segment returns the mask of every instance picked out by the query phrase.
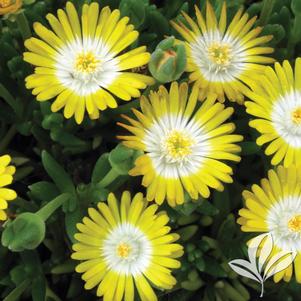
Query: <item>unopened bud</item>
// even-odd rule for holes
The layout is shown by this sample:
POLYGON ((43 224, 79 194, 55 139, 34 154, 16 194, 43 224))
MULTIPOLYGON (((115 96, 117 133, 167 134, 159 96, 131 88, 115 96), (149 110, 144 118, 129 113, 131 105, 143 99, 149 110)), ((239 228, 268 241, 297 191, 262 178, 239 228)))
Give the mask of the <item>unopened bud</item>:
POLYGON ((158 80, 159 82, 164 83, 170 82, 179 79, 179 78, 185 70, 186 66, 186 53, 184 45, 176 42, 174 37, 169 37, 158 44, 156 48, 151 57, 149 64, 149 69, 154 78, 158 80))

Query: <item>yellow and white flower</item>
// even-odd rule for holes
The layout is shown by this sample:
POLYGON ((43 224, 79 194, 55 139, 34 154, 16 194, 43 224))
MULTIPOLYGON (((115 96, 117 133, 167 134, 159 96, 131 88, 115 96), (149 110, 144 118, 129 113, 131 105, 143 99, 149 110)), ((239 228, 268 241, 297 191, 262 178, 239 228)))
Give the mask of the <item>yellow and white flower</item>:
POLYGON ((89 5, 83 4, 81 17, 80 19, 72 2, 67 2, 65 11, 60 8, 57 12, 57 17, 51 14, 46 17, 52 30, 39 23, 33 23, 34 30, 40 38, 30 38, 25 43, 26 48, 31 52, 24 52, 24 60, 36 66, 34 73, 26 78, 26 88, 33 89, 32 93, 37 96, 37 101, 45 101, 57 97, 50 107, 54 113, 64 107, 64 114, 67 119, 75 115, 76 123, 81 123, 86 110, 91 119, 99 118, 99 110, 104 110, 108 107, 113 108, 117 107, 115 96, 128 102, 132 97, 140 97, 140 90, 153 82, 152 78, 141 74, 122 71, 142 66, 148 63, 150 55, 144 46, 126 52, 122 52, 136 40, 139 34, 134 29, 133 25, 128 25, 129 17, 120 18, 120 10, 111 11, 108 6, 99 11, 99 5, 95 2, 89 5))
POLYGON ((122 300, 129 301, 134 300, 134 292, 136 288, 142 300, 158 300, 150 284, 162 289, 170 289, 176 284, 176 280, 171 274, 171 269, 180 268, 180 262, 175 259, 183 255, 183 247, 173 242, 178 241, 179 235, 170 233, 171 228, 167 226, 169 219, 166 213, 162 212, 156 213, 158 207, 155 203, 147 207, 147 202, 143 198, 142 193, 137 193, 131 202, 131 195, 127 191, 122 194, 120 205, 112 192, 108 197, 108 205, 102 202, 98 203, 98 210, 92 208, 88 209, 89 215, 77 227, 80 232, 74 236, 79 242, 73 245, 72 259, 84 261, 75 268, 78 273, 83 273, 82 278, 86 283, 84 288, 91 289, 97 286, 97 296, 103 296, 105 300, 118 301, 122 300))
POLYGON ((249 95, 252 101, 246 101, 245 105, 248 113, 257 118, 249 122, 251 127, 255 128, 261 135, 257 140, 258 145, 269 143, 265 151, 265 155, 273 155, 271 162, 274 166, 282 162, 285 167, 295 164, 301 165, 301 58, 297 58, 295 65, 295 72, 288 61, 284 61, 282 65, 275 63, 274 71, 272 67, 266 67, 265 74, 260 79, 258 83, 249 95))
POLYGON ((275 245, 272 254, 274 255, 282 251, 297 253, 293 264, 286 269, 274 275, 274 280, 277 282, 281 280, 290 281, 294 270, 297 283, 301 283, 301 170, 293 166, 286 168, 282 166, 278 166, 276 170, 269 170, 268 174, 268 178, 262 179, 260 186, 256 184, 252 186, 252 191, 244 191, 243 194, 246 208, 240 210, 238 222, 241 226, 242 231, 249 232, 269 232, 272 236, 275 245))
POLYGON ((8 155, 3 155, 5 156, 0 156, 0 221, 3 221, 7 219, 7 215, 5 211, 7 209, 8 205, 8 201, 10 201, 14 200, 17 196, 16 192, 12 189, 6 188, 6 186, 11 184, 13 180, 13 176, 15 172, 15 167, 11 165, 9 165, 12 158, 8 155))
POLYGON ((258 27, 252 29, 253 25, 256 21, 256 17, 249 20, 247 12, 243 14, 242 8, 238 11, 227 27, 227 14, 225 1, 218 21, 211 4, 207 1, 206 13, 206 17, 204 18, 198 7, 195 5, 197 23, 183 11, 183 15, 189 26, 189 28, 181 22, 172 22, 173 27, 181 34, 186 41, 185 43, 187 52, 187 66, 186 71, 191 72, 190 76, 190 80, 194 82, 200 87, 199 98, 202 100, 206 98, 209 92, 214 92, 217 96, 218 100, 222 102, 225 100, 225 96, 231 101, 236 101, 242 103, 245 95, 257 77, 258 73, 262 72, 263 68, 262 64, 267 64, 275 61, 271 58, 263 55, 268 54, 273 52, 273 48, 262 46, 270 40, 273 36, 263 36, 259 37, 262 28, 258 27))
POLYGON ((144 151, 145 153, 136 159, 135 166, 129 173, 134 176, 143 175, 142 184, 147 187, 147 201, 155 200, 159 205, 167 198, 169 205, 174 206, 184 203, 184 189, 192 199, 198 199, 198 195, 208 198, 210 194, 209 187, 219 190, 223 190, 222 182, 231 183, 232 168, 225 164, 222 160, 240 161, 240 157, 236 153, 240 152, 240 147, 234 143, 242 140, 242 136, 230 134, 236 129, 234 123, 223 123, 233 114, 233 108, 225 108, 223 104, 215 102, 216 96, 211 94, 199 108, 197 99, 198 93, 198 87, 194 86, 192 91, 188 98, 188 86, 185 82, 179 85, 173 81, 169 93, 162 85, 157 92, 151 92, 148 99, 142 95, 140 102, 142 111, 132 110, 138 120, 125 116, 124 117, 131 125, 118 123, 134 135, 130 136, 119 136, 127 147, 144 151))

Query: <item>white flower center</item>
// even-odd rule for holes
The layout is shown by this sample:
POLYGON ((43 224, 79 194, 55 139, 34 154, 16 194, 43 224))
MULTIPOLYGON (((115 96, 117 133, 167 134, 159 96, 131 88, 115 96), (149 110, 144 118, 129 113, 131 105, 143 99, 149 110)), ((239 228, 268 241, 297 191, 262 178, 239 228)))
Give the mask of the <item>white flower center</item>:
POLYGON ((83 41, 79 40, 75 40, 74 42, 67 44, 64 48, 60 49, 59 53, 56 58, 56 67, 57 71, 56 74, 61 83, 68 88, 72 90, 77 94, 81 96, 93 94, 101 87, 106 88, 113 82, 118 75, 119 68, 118 65, 118 60, 111 55, 107 46, 100 40, 84 39, 83 41))
POLYGON ((301 148, 301 92, 297 91, 292 91, 281 97, 276 101, 272 110, 271 119, 274 126, 279 135, 291 146, 297 148, 301 148))
POLYGON ((192 58, 195 64, 199 67, 201 72, 206 79, 211 82, 231 82, 245 70, 244 64, 246 56, 245 49, 241 46, 240 42, 237 38, 233 38, 227 34, 223 35, 218 31, 210 31, 197 37, 195 42, 190 44, 192 58))
POLYGON ((267 222, 269 230, 273 236, 275 244, 280 248, 284 250, 293 251, 301 251, 301 196, 289 196, 277 203, 271 208, 267 218, 267 222))
POLYGON ((152 254, 152 247, 150 242, 146 236, 136 227, 128 223, 119 224, 119 225, 109 233, 107 238, 104 242, 102 250, 105 260, 109 267, 118 273, 129 275, 137 275, 142 273, 146 270, 149 265, 152 254))
POLYGON ((82 82, 83 84, 88 85, 93 82, 97 84, 97 80, 100 76, 101 78, 101 73, 103 70, 100 59, 92 52, 90 51, 91 52, 86 52, 80 53, 75 57, 74 62, 74 69, 72 74, 73 78, 77 80, 82 82))
POLYGON ((297 107, 292 113, 292 120, 296 125, 300 126, 301 122, 301 107, 297 107))
POLYGON ((163 116, 152 125, 147 131, 143 141, 146 147, 146 151, 152 160, 153 165, 158 174, 159 174, 166 178, 179 178, 179 176, 186 176, 198 171, 203 161, 210 151, 210 142, 208 142, 208 137, 194 120, 190 120, 182 115, 180 113, 178 116, 174 115, 169 115, 163 116))
POLYGON ((300 233, 301 231, 301 216, 300 214, 298 215, 294 215, 288 222, 288 227, 291 231, 300 233))

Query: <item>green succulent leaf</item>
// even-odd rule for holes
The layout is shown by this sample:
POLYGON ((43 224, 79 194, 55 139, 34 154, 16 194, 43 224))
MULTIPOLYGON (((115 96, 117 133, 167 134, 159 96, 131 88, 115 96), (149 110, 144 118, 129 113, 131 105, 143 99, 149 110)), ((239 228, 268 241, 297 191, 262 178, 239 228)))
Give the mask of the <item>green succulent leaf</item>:
POLYGON ((43 151, 42 154, 42 162, 44 167, 48 174, 59 189, 62 192, 68 192, 73 193, 75 192, 75 188, 71 178, 67 172, 64 169, 47 151, 43 151))

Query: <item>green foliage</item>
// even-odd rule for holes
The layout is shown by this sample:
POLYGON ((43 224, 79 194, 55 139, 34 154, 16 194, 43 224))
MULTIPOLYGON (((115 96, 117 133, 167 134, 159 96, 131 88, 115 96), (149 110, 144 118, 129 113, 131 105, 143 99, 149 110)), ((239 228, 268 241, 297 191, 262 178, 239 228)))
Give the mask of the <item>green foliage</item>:
MULTIPOLYGON (((10 220, 0 227, 1 242, 0 249, 0 299, 6 301, 28 300, 39 301, 98 300, 93 291, 85 291, 79 275, 74 271, 75 263, 70 257, 76 225, 93 205, 101 201, 105 201, 109 192, 119 193, 127 188, 133 193, 145 190, 140 184, 141 180, 127 175, 140 153, 120 145, 115 137, 122 130, 115 125, 121 119, 120 114, 131 114, 131 109, 139 107, 139 102, 134 100, 115 109, 102 112, 100 119, 91 121, 87 117, 79 127, 73 120, 66 120, 61 113, 51 113, 50 102, 38 102, 24 86, 24 78, 32 72, 32 66, 23 62, 24 39, 33 34, 32 25, 36 20, 46 25, 45 16, 64 6, 66 1, 52 0, 26 0, 20 13, 0 19, 0 153, 10 153, 17 168, 13 187, 18 193, 18 199, 10 203, 10 220)), ((246 114, 244 108, 234 104, 235 114, 232 121, 236 124, 237 132, 245 137, 241 144, 243 161, 234 167, 234 184, 227 185, 223 192, 213 192, 208 200, 191 201, 186 194, 186 204, 173 208, 163 205, 170 218, 170 224, 174 231, 180 234, 185 253, 181 260, 182 266, 175 274, 178 284, 172 291, 156 291, 161 301, 173 300, 234 301, 259 300, 259 286, 235 274, 228 266, 228 262, 235 258, 244 258, 246 254, 246 242, 251 236, 242 233, 236 223, 237 211, 242 205, 241 192, 246 186, 259 181, 270 167, 270 160, 264 156, 261 148, 256 145, 257 134, 248 127, 249 118, 246 114)), ((129 16, 131 22, 141 34, 134 47, 146 45, 152 57, 148 68, 158 82, 165 83, 175 80, 187 80, 185 50, 176 40, 179 36, 170 25, 170 20, 184 20, 179 12, 184 11, 194 16, 194 4, 204 9, 206 0, 151 0, 97 0, 102 7, 108 5, 112 8, 120 8, 122 16, 129 16)), ((301 47, 301 0, 266 0, 262 1, 242 0, 226 0, 230 19, 242 4, 251 16, 259 15, 256 25, 264 26, 263 33, 274 35, 271 45, 275 48, 274 59, 281 61, 285 58, 291 60, 300 55, 301 47)), ((300 300, 301 286, 293 282, 275 284, 271 281, 267 285, 264 300, 300 300)), ((214 0, 215 11, 220 12, 223 0, 214 0)), ((77 7, 92 1, 73 0, 77 7)), ((144 93, 149 94, 149 88, 144 93)))

